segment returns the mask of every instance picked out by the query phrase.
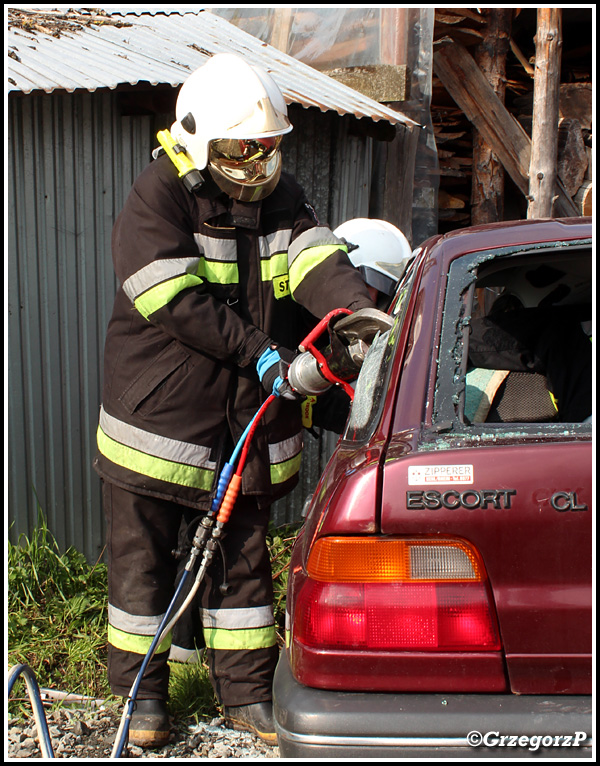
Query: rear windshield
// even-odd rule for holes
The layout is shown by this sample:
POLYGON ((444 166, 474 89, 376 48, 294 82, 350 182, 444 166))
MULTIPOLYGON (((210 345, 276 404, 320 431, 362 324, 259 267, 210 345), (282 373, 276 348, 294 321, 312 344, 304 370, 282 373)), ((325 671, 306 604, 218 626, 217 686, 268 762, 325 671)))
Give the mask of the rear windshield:
POLYGON ((454 327, 448 321, 442 331, 442 344, 454 344, 456 366, 452 369, 438 368, 438 416, 457 418, 466 426, 509 423, 590 423, 592 415, 592 263, 590 247, 571 245, 482 258, 475 268, 465 270, 462 258, 451 267, 446 301, 455 317, 454 327))

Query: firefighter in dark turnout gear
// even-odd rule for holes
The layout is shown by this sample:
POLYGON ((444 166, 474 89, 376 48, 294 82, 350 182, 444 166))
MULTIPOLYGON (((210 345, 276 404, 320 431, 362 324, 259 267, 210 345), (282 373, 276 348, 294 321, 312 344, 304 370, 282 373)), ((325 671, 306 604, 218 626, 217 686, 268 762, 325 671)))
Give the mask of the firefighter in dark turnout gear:
MULTIPOLYGON (((103 481, 109 568, 109 680, 114 694, 126 696, 173 595, 177 564, 173 555, 182 518, 189 523, 210 509, 218 475, 232 448, 268 394, 278 394, 255 433, 242 478, 242 492, 226 529, 224 543, 229 593, 222 593, 223 565, 216 559, 201 590, 203 631, 213 684, 231 725, 252 729, 274 742, 271 714, 271 683, 277 657, 269 559, 265 538, 271 504, 295 486, 302 452, 301 402, 285 382, 285 370, 307 330, 306 313, 316 321, 333 309, 374 307, 361 276, 349 261, 343 241, 321 224, 294 178, 281 172, 280 137, 291 129, 283 97, 271 77, 234 55, 215 55, 182 85, 171 132, 175 147, 153 160, 136 180, 113 230, 113 263, 120 283, 106 337, 103 392, 95 467, 103 481), (177 165, 178 154, 194 169, 191 174, 177 165)), ((144 746, 164 745, 170 735, 167 713, 169 637, 158 648, 141 683, 129 732, 130 742, 144 746)))

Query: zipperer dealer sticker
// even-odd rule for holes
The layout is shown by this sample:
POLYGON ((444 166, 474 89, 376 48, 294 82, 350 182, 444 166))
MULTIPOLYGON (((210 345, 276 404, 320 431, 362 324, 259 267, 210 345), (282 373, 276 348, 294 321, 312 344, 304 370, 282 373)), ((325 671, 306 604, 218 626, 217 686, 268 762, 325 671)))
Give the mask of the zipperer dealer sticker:
POLYGON ((473 465, 428 465, 424 466, 408 466, 408 486, 414 486, 433 485, 437 484, 470 485, 474 484, 474 476, 473 465))

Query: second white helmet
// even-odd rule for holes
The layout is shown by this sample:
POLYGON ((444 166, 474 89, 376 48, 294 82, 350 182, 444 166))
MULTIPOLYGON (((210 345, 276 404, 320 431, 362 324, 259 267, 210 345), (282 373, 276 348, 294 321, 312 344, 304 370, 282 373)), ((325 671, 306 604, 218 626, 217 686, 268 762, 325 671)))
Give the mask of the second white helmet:
POLYGON ((408 240, 398 228, 385 220, 362 218, 356 218, 345 222, 335 229, 334 234, 348 243, 348 256, 354 266, 360 270, 366 283, 380 292, 389 296, 393 294, 395 286, 403 274, 412 255, 412 251, 408 240))
POLYGON ((264 198, 276 187, 281 171, 281 157, 279 147, 281 136, 293 129, 287 115, 287 107, 281 91, 267 72, 249 64, 242 58, 233 54, 217 54, 211 58, 185 81, 180 90, 176 105, 176 121, 171 128, 172 137, 181 144, 198 170, 208 169, 212 177, 222 190, 236 199, 253 200, 264 198))

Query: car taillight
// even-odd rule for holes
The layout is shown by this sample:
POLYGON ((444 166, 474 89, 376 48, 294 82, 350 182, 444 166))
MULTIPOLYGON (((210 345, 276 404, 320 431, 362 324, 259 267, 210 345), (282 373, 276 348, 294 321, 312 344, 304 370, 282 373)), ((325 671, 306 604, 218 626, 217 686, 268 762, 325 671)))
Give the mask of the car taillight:
POLYGON ((294 639, 304 645, 322 649, 363 649, 419 651, 493 651, 501 648, 493 612, 490 606, 484 568, 475 549, 465 541, 446 539, 408 539, 327 537, 316 541, 307 563, 307 579, 299 595, 295 610, 294 639))

